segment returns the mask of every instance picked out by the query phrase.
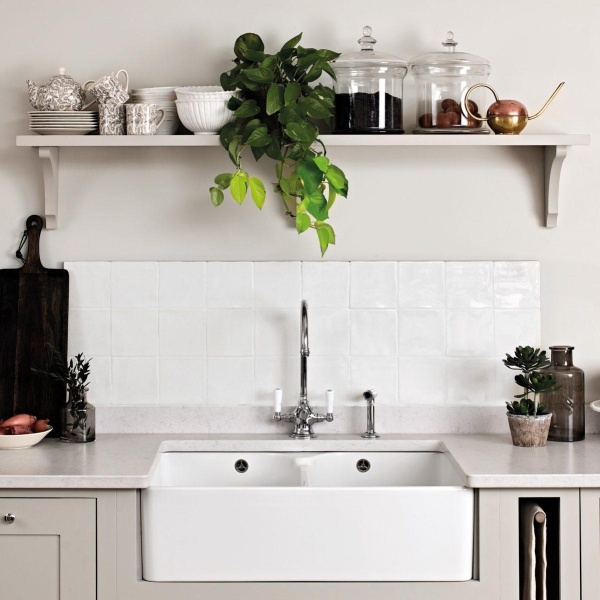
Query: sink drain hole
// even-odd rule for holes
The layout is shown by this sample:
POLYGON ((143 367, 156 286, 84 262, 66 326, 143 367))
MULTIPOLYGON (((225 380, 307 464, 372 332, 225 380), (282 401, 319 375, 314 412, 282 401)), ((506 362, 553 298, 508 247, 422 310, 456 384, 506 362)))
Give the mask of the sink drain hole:
POLYGON ((366 459, 359 459, 356 464, 356 467, 359 472, 364 473, 370 470, 371 466, 370 462, 366 459))
POLYGON ((242 459, 240 459, 236 461, 234 466, 236 471, 239 473, 246 473, 249 467, 247 461, 242 459))

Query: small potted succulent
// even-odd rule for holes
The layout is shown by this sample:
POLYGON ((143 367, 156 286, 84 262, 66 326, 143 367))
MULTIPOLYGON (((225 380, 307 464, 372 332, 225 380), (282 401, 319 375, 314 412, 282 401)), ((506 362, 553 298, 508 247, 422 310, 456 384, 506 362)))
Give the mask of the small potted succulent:
POLYGON ((507 413, 513 444, 522 447, 539 447, 546 446, 552 415, 541 402, 538 395, 558 389, 555 376, 542 370, 551 364, 544 351, 527 346, 520 346, 515 349, 514 357, 507 354, 503 362, 509 369, 521 371, 515 378, 515 382, 524 389, 523 393, 515 395, 516 401, 506 402, 508 411, 507 413), (533 400, 529 397, 533 393, 533 400))
POLYGON ((81 353, 76 355, 74 359, 65 362, 61 354, 53 346, 48 345, 51 366, 50 370, 32 369, 35 374, 40 374, 65 384, 68 392, 66 404, 62 410, 61 441, 82 443, 95 441, 95 407, 87 401, 87 392, 89 387, 90 361, 81 353))

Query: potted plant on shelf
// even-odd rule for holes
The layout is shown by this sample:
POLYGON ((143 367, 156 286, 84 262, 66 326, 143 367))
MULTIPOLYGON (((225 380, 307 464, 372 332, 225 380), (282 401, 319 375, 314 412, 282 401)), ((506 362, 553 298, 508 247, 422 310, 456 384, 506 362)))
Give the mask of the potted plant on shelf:
POLYGON ((62 410, 61 441, 82 443, 95 441, 95 407, 87 401, 87 392, 89 388, 90 360, 86 360, 82 352, 68 362, 64 362, 63 357, 53 346, 48 345, 51 368, 46 370, 32 368, 33 373, 44 375, 65 384, 68 392, 66 403, 62 410))
POLYGON ((325 145, 319 137, 319 130, 314 121, 320 119, 330 122, 334 114, 334 91, 330 88, 321 84, 310 86, 325 72, 335 79, 335 75, 329 63, 340 55, 330 50, 298 47, 302 33, 291 39, 275 54, 265 54, 263 40, 255 33, 246 33, 237 39, 234 46, 235 67, 221 76, 221 84, 225 91, 240 90, 242 98, 232 97, 227 104, 238 120, 225 126, 220 133, 220 140, 235 167, 235 172, 219 174, 210 190, 211 202, 218 207, 224 200, 224 190, 229 189, 234 200, 241 205, 249 192, 257 208, 262 209, 266 196, 265 184, 258 178, 250 176, 242 167, 242 154, 248 147, 257 161, 265 155, 276 161, 274 190, 280 197, 286 215, 294 219, 297 232, 302 233, 310 229, 316 231, 322 255, 336 240, 333 228, 326 222, 337 196, 347 197, 348 183, 343 171, 328 159, 325 145))
POLYGON ((509 369, 521 371, 515 378, 515 382, 524 389, 523 393, 514 396, 518 399, 512 402, 506 402, 508 419, 512 439, 514 446, 529 447, 539 447, 546 446, 552 415, 539 400, 539 395, 556 390, 556 377, 549 373, 544 373, 543 369, 550 365, 550 360, 546 357, 546 352, 527 346, 520 346, 515 349, 514 357, 507 354, 503 362, 509 369), (529 397, 533 393, 533 400, 529 397))

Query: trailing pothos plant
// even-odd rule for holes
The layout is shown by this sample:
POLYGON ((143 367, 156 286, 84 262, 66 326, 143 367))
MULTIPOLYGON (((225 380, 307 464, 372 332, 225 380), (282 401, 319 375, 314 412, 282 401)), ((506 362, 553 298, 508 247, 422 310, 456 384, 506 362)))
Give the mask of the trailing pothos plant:
POLYGON ((347 197, 348 183, 343 171, 327 158, 325 145, 319 138, 319 130, 314 121, 320 119, 330 122, 334 114, 334 91, 323 84, 310 85, 326 73, 335 79, 335 74, 329 63, 340 55, 330 50, 298 47, 302 33, 291 39, 275 54, 266 54, 262 39, 254 33, 246 33, 238 38, 234 45, 235 67, 221 75, 220 83, 225 91, 239 91, 228 101, 228 108, 234 112, 237 121, 225 126, 220 133, 220 140, 235 166, 235 172, 219 174, 210 190, 211 201, 218 207, 224 200, 223 190, 229 189, 234 200, 239 204, 243 203, 249 191, 256 206, 261 210, 266 198, 266 187, 259 177, 250 176, 242 165, 242 155, 248 147, 257 162, 265 155, 276 161, 274 190, 280 197, 287 215, 294 218, 298 234, 311 229, 316 230, 322 255, 336 240, 333 228, 326 222, 337 196, 347 197))

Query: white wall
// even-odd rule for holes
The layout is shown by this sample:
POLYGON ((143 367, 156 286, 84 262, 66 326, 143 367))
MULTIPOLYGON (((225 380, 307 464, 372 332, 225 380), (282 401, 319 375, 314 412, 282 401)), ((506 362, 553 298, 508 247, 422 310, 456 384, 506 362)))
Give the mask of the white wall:
MULTIPOLYGON (((305 44, 353 51, 364 24, 372 25, 380 50, 408 57, 439 48, 447 30, 452 29, 461 49, 488 57, 493 65, 490 81, 504 97, 516 97, 536 111, 561 79, 568 83, 546 115, 528 126, 527 132, 600 132, 598 101, 600 97, 600 4, 588 0, 506 1, 500 9, 495 3, 429 0, 400 3, 389 0, 368 3, 356 0, 305 1, 296 5, 278 0, 216 3, 185 0, 34 1, 4 0, 0 3, 3 27, 0 39, 0 107, 0 267, 19 266, 13 257, 27 215, 41 211, 42 188, 41 173, 35 150, 14 147, 14 135, 26 132, 26 77, 42 83, 62 66, 80 82, 123 67, 129 71, 133 86, 213 83, 228 65, 235 36, 249 29, 260 33, 272 50, 299 31, 305 31, 305 44)), ((565 166, 563 202, 557 230, 543 228, 543 175, 540 149, 332 149, 331 156, 346 171, 352 189, 349 200, 340 200, 332 218, 340 241, 326 256, 331 260, 540 260, 542 273, 543 344, 566 343, 576 345, 576 361, 588 373, 588 400, 595 399, 600 392, 598 301, 600 297, 600 206, 598 202, 600 149, 574 148, 565 166)), ((318 244, 308 233, 299 238, 288 226, 273 196, 260 215, 251 203, 240 208, 231 201, 216 210, 209 202, 207 188, 212 176, 230 167, 224 153, 214 149, 67 150, 61 153, 61 229, 43 234, 42 252, 48 267, 75 260, 318 260, 318 244)), ((410 75, 405 86, 407 128, 414 126, 414 87, 410 75)), ((258 171, 271 176, 263 165, 258 171)))

